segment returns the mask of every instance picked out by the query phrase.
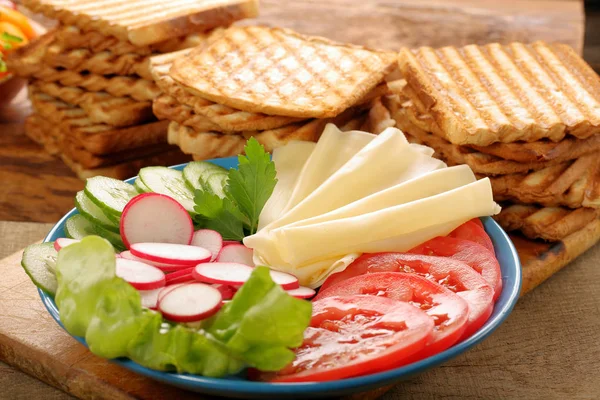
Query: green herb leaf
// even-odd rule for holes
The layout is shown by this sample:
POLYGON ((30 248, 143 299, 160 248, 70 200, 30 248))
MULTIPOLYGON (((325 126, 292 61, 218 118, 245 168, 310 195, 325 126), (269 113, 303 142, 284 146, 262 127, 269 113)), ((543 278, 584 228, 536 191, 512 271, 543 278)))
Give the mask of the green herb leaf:
POLYGON ((220 233, 225 240, 230 240, 241 241, 244 237, 244 217, 232 202, 227 198, 221 198, 215 194, 208 191, 196 190, 194 198, 195 205, 194 210, 198 213, 199 221, 203 227, 214 230, 220 233))
POLYGON ((231 200, 246 217, 248 221, 248 226, 249 234, 255 234, 257 229, 259 216, 265 204, 271 195, 277 181, 275 165, 271 160, 269 154, 265 151, 263 146, 254 138, 250 138, 245 147, 245 156, 240 155, 238 158, 239 166, 237 170, 233 169, 230 170, 227 184, 225 188, 226 197, 231 200))
POLYGON ((7 42, 17 43, 21 43, 23 40, 23 39, 17 36, 8 33, 8 32, 4 32, 0 35, 0 39, 7 42))

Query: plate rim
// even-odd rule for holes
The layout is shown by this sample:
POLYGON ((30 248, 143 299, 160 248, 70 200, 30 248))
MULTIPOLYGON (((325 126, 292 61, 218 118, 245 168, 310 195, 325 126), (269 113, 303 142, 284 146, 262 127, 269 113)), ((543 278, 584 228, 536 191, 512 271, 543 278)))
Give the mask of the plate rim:
MULTIPOLYGON (((302 394, 309 395, 346 392, 357 389, 383 386, 439 365, 467 351, 487 338, 503 323, 513 310, 521 292, 522 279, 520 259, 514 245, 504 230, 490 217, 483 217, 482 221, 485 229, 494 244, 497 258, 499 254, 513 261, 506 267, 513 272, 512 278, 513 283, 509 288, 505 281, 506 276, 502 272, 503 290, 500 297, 504 299, 503 306, 496 313, 496 302, 492 315, 483 326, 467 339, 442 352, 414 363, 382 372, 352 378, 322 382, 290 383, 274 383, 225 378, 215 378, 172 372, 157 371, 142 366, 127 358, 110 359, 110 361, 142 375, 172 385, 190 390, 212 393, 244 395, 277 395, 302 394)), ((84 338, 71 335, 64 327, 60 319, 57 307, 52 297, 38 288, 38 292, 45 307, 52 317, 65 332, 88 348, 84 338)), ((64 229, 64 224, 68 218, 78 213, 74 207, 54 225, 42 242, 49 242, 64 229)), ((206 160, 218 164, 237 164, 237 157, 206 160)), ((168 167, 180 170, 189 163, 184 163, 168 167)), ((124 180, 132 184, 137 176, 124 180)))

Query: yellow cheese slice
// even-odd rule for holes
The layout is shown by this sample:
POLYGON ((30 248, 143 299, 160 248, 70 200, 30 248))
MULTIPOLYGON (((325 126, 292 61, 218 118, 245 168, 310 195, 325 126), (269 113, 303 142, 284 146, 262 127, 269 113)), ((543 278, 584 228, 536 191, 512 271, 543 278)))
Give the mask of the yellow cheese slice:
POLYGON ((314 150, 316 143, 304 141, 293 141, 282 147, 277 148, 273 150, 272 157, 277 173, 277 183, 271 196, 264 206, 259 218, 258 230, 259 230, 281 216, 284 209, 288 202, 296 184, 301 171, 314 150))
POLYGON ((376 137, 375 135, 360 131, 354 131, 342 132, 333 124, 327 124, 316 146, 307 162, 303 166, 287 205, 283 211, 286 212, 303 200, 327 179, 376 137))
MULTIPOLYGON (((379 251, 390 251, 371 244, 394 238, 400 243, 403 235, 414 235, 425 229, 455 221, 455 228, 461 223, 473 218, 486 215, 493 215, 499 212, 499 208, 493 200, 490 180, 486 178, 478 181, 443 193, 396 206, 365 214, 297 227, 284 227, 271 231, 269 235, 275 243, 281 259, 289 266, 300 265, 328 258, 333 255, 379 251)), ((419 241, 431 239, 437 235, 429 237, 420 236, 419 241)), ((407 251, 410 247, 395 248, 396 251, 407 251)), ((406 241, 407 246, 412 246, 411 241, 406 241)))

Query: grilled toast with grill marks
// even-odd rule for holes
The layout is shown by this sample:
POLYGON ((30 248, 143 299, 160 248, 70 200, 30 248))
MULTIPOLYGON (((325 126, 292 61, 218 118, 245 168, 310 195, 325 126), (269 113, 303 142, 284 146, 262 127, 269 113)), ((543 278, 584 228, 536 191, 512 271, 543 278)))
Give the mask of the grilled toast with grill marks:
POLYGON ((167 5, 163 0, 33 0, 23 0, 22 4, 34 12, 43 14, 47 17, 59 20, 64 25, 74 25, 85 31, 97 31, 106 36, 113 36, 122 41, 127 41, 137 46, 145 46, 165 41, 173 37, 184 36, 194 32, 202 32, 217 26, 226 26, 238 20, 258 16, 258 0, 198 0, 194 1, 180 0, 170 0, 167 5))
POLYGON ((518 141, 531 142, 546 138, 557 142, 568 135, 584 139, 600 132, 600 78, 569 46, 536 42, 532 44, 512 43, 508 45, 492 44, 481 46, 471 45, 460 48, 448 47, 437 49, 423 47, 415 50, 403 49, 399 56, 400 69, 411 90, 410 96, 421 115, 431 116, 442 135, 453 144, 485 146, 498 142, 507 143, 518 141))
POLYGON ((355 104, 382 81, 384 77, 396 67, 396 53, 373 51, 361 47, 336 43, 322 38, 305 36, 286 29, 249 26, 245 27, 231 27, 212 43, 192 50, 188 56, 175 60, 170 70, 170 76, 190 92, 205 99, 243 111, 300 118, 327 118, 334 117, 355 104))

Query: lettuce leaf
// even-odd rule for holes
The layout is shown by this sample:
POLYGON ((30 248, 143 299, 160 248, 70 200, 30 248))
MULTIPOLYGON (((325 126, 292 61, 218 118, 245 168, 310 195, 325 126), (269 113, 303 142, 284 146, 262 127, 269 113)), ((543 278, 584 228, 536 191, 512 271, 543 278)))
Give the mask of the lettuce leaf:
POLYGON ((266 267, 257 267, 247 281, 228 304, 212 318, 203 324, 204 329, 198 330, 164 321, 161 314, 142 308, 139 293, 125 281, 115 276, 115 257, 113 248, 108 241, 96 236, 88 236, 60 251, 56 265, 58 285, 56 300, 64 326, 71 334, 85 337, 90 349, 93 353, 106 358, 128 357, 142 365, 152 369, 217 377, 233 374, 249 366, 265 371, 277 371, 293 360, 294 354, 291 349, 300 345, 311 316, 311 303, 289 295, 273 282, 266 267))

